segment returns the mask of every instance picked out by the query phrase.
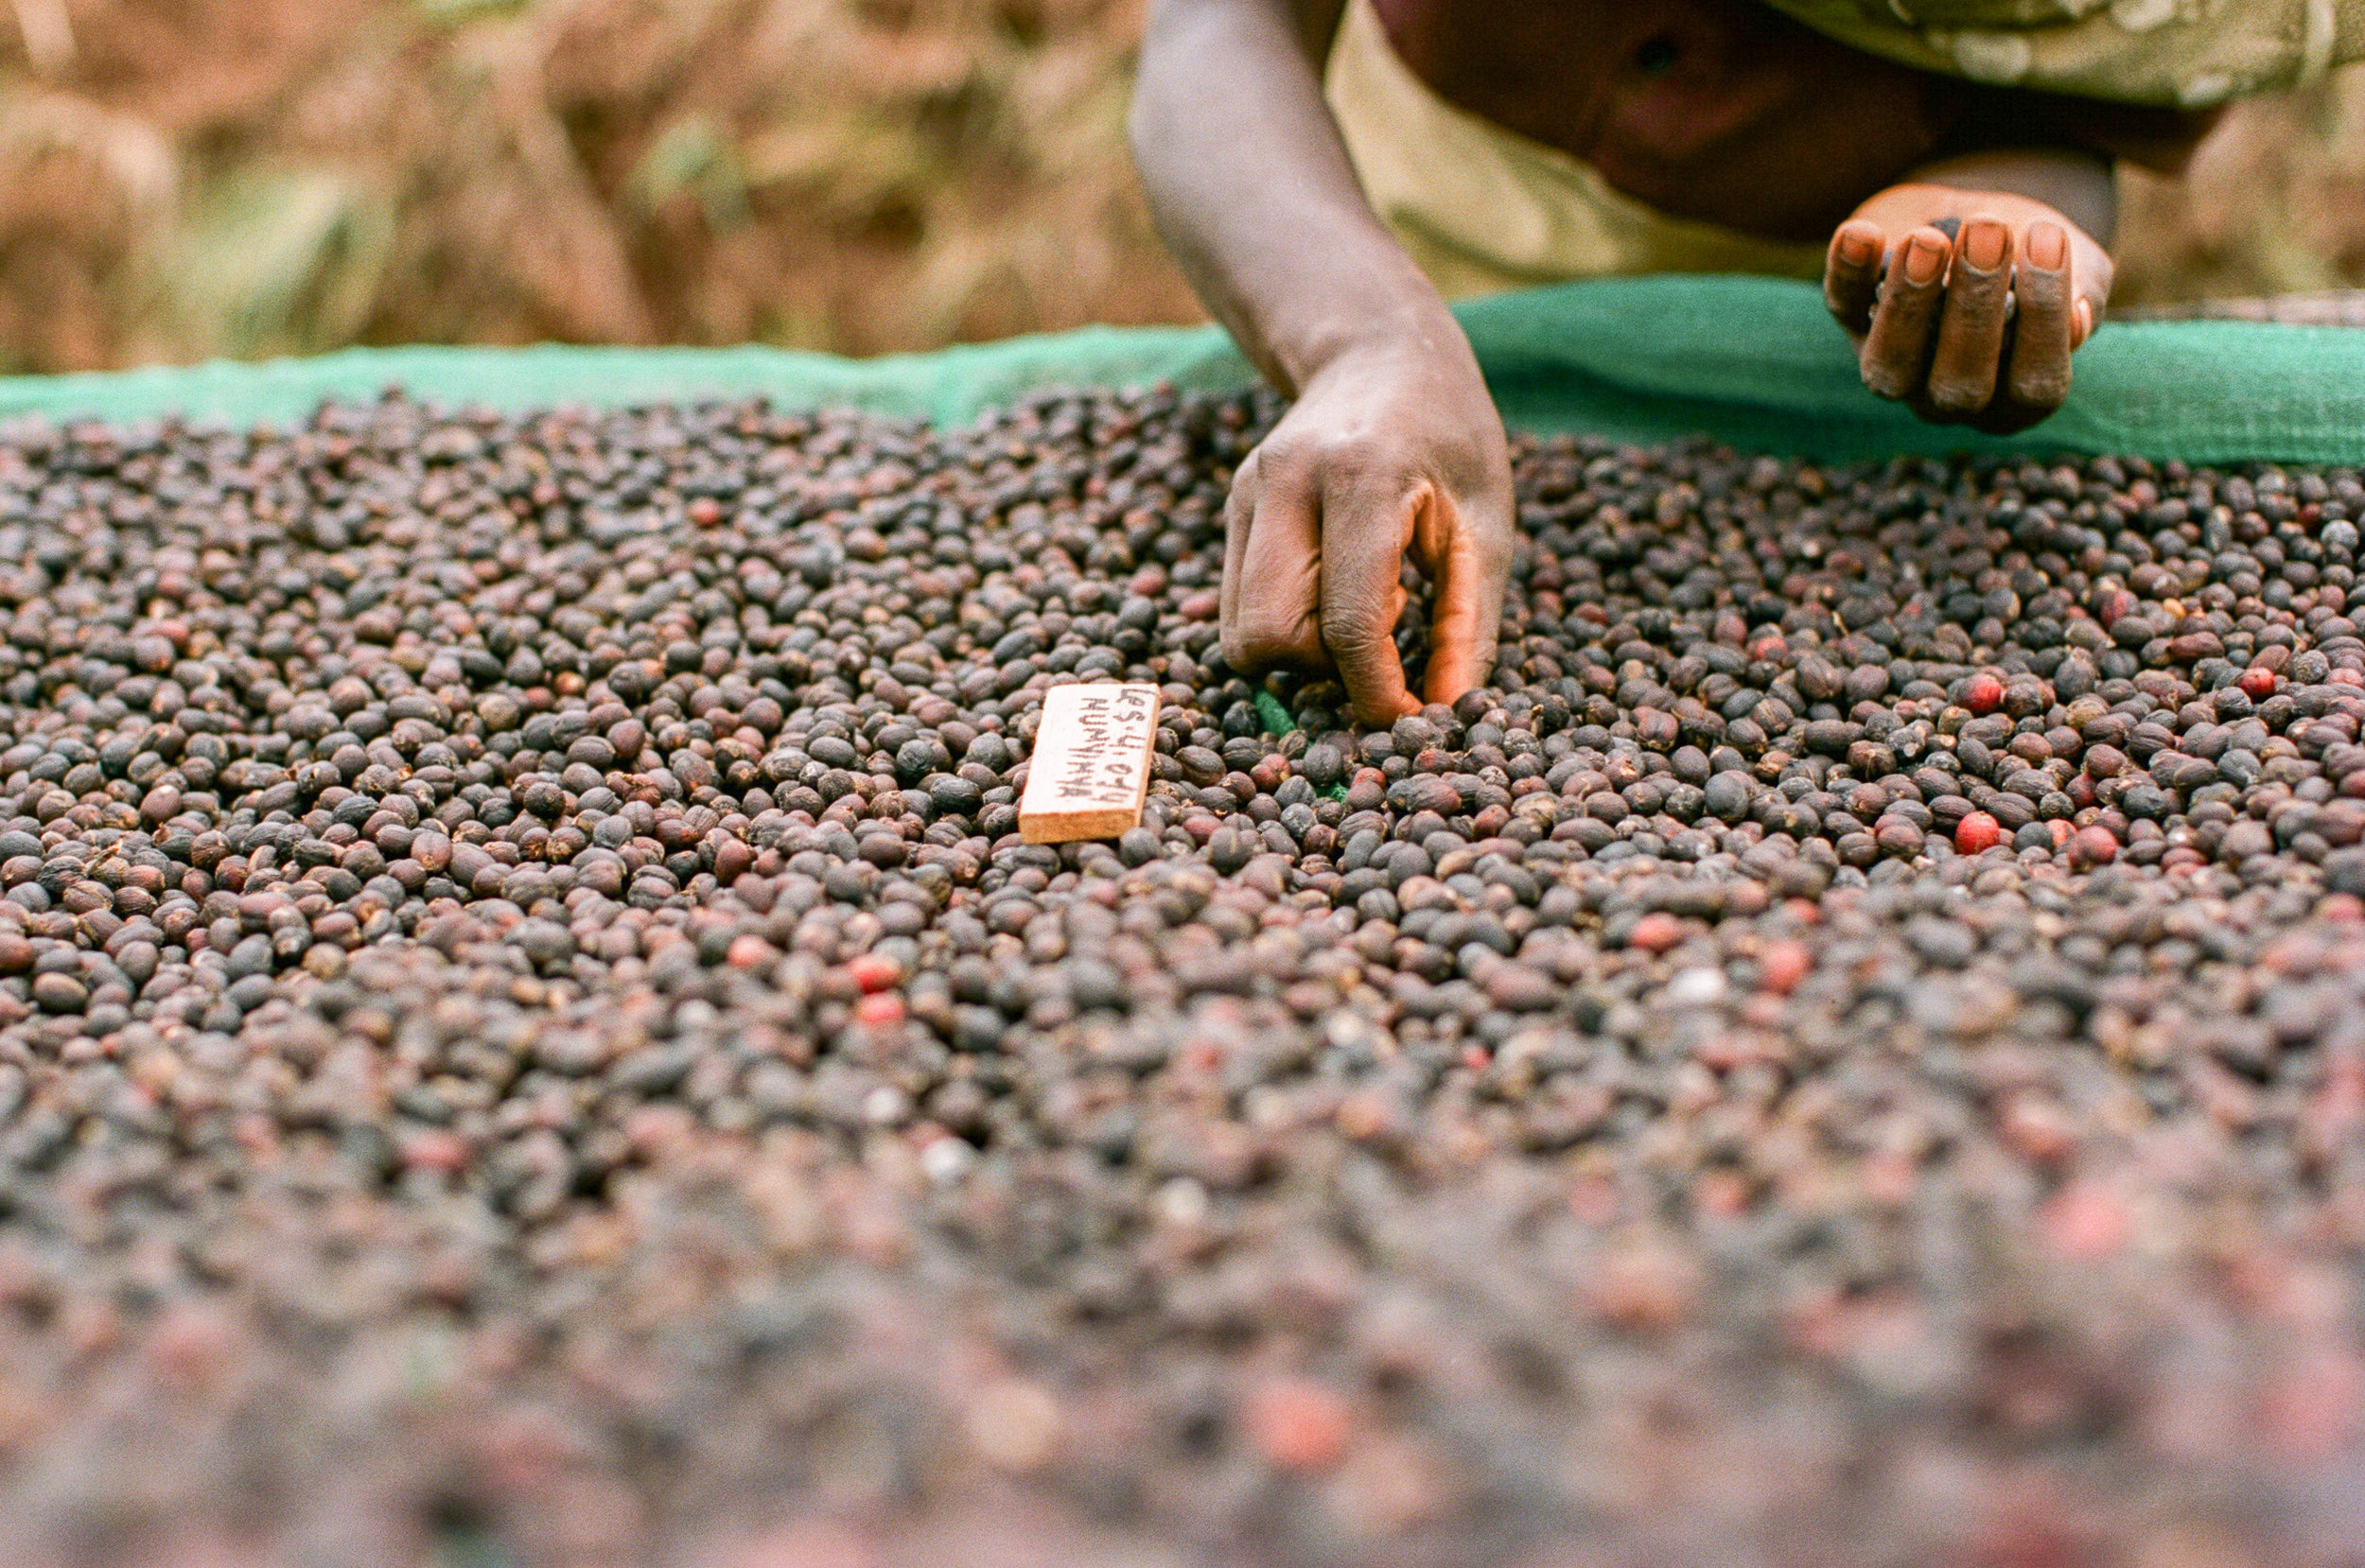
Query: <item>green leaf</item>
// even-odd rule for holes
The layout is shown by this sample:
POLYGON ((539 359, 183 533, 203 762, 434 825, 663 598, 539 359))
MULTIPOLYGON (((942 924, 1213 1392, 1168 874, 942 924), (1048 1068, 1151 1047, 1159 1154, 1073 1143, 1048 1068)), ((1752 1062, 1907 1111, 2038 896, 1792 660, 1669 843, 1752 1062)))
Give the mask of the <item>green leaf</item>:
POLYGON ((1268 734, 1280 735, 1293 732, 1298 728, 1293 716, 1270 692, 1259 690, 1253 694, 1253 701, 1268 734))

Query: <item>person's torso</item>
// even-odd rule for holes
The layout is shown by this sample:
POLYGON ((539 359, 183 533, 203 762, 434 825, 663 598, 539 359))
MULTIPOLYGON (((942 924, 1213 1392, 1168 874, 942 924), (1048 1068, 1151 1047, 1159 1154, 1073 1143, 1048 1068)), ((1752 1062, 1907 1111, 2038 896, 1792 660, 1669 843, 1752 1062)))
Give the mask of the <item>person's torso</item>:
POLYGON ((1867 197, 1940 150, 1976 96, 1974 90, 1849 49, 1751 0, 1373 0, 1381 26, 1405 64, 1444 99, 1494 123, 1590 164, 1612 187, 1663 213, 1785 241, 1818 241, 1867 197))

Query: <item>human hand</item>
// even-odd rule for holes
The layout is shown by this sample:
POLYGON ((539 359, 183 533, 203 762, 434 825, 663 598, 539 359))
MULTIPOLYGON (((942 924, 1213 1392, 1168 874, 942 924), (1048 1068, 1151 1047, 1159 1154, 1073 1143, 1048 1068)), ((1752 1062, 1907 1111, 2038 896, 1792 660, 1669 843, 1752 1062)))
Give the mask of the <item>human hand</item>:
POLYGON ((1881 193, 1836 232, 1827 262, 1826 303, 1855 343, 1865 385, 1878 395, 1904 402, 1925 420, 2006 434, 2034 426, 2059 409, 2071 390, 2071 356, 2093 333, 2107 302, 2114 270, 2109 253, 2057 209, 2023 196, 1908 184, 1881 193))
POLYGON ((1241 671, 1280 664, 1337 672, 1361 723, 1381 726, 1421 707, 1408 687, 1393 636, 1407 598, 1399 574, 1408 554, 1435 586, 1425 688, 1428 701, 1449 703, 1491 676, 1510 562, 1514 514, 1508 450, 1502 426, 1465 341, 1443 332, 1340 355, 1308 379, 1294 406, 1242 464, 1234 481, 1226 515, 1226 558, 1221 589, 1221 646, 1226 662, 1241 671))

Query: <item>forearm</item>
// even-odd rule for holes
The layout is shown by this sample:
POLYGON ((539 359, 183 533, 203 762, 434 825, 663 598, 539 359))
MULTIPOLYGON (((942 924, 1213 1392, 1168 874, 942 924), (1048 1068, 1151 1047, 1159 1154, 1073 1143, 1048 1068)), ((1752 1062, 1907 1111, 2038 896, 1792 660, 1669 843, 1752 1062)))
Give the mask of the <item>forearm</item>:
POLYGON ((1160 232, 1205 304, 1273 385, 1293 397, 1323 366, 1357 346, 1383 340, 1452 348, 1460 337, 1442 301, 1366 203, 1324 101, 1304 35, 1286 0, 1159 0, 1146 37, 1130 128, 1135 157, 1160 232))

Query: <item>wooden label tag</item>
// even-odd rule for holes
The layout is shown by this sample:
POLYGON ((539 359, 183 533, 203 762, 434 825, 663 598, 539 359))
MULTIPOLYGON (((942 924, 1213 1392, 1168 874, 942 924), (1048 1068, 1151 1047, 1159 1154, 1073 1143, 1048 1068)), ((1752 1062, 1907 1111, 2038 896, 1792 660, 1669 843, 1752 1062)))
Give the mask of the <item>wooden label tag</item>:
POLYGON ((1150 685, 1077 684, 1047 688, 1020 807, 1020 829, 1025 844, 1050 844, 1114 838, 1140 824, 1144 810, 1160 702, 1158 688, 1150 685))

